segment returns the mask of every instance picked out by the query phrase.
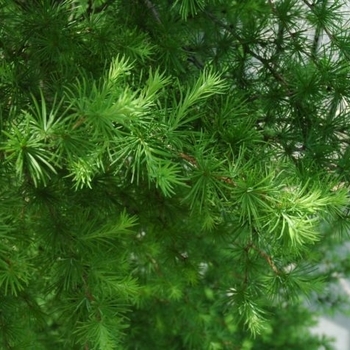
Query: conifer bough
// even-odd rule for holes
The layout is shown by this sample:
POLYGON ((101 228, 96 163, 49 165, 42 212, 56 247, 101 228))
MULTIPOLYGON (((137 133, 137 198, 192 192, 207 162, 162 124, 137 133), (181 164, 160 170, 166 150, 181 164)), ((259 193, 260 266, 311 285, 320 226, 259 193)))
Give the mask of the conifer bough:
POLYGON ((320 345, 331 347, 328 340, 311 335, 306 328, 312 324, 313 313, 304 307, 306 297, 318 302, 319 307, 343 307, 344 298, 327 295, 330 286, 350 273, 347 255, 339 253, 339 245, 346 240, 349 227, 348 213, 349 159, 349 39, 346 29, 348 19, 344 1, 266 0, 102 1, 1 0, 0 73, 0 163, 0 345, 1 349, 197 349, 318 349, 320 345))

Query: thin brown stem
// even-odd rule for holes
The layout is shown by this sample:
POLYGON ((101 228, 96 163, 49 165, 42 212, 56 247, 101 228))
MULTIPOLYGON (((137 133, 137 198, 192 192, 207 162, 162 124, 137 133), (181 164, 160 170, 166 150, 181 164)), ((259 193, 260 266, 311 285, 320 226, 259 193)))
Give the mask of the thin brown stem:
MULTIPOLYGON (((186 161, 190 164, 195 168, 198 168, 198 163, 196 159, 192 156, 181 152, 179 154, 180 158, 184 159, 186 161)), ((230 177, 226 176, 214 176, 221 181, 233 186, 236 185, 235 183, 230 177)))
POLYGON ((275 273, 279 275, 280 274, 280 270, 279 270, 270 256, 264 251, 260 249, 253 244, 252 243, 251 248, 252 248, 259 253, 260 256, 265 259, 270 267, 275 273))
POLYGON ((158 12, 155 5, 149 0, 144 0, 144 2, 147 7, 150 11, 158 24, 162 24, 159 13, 158 12))

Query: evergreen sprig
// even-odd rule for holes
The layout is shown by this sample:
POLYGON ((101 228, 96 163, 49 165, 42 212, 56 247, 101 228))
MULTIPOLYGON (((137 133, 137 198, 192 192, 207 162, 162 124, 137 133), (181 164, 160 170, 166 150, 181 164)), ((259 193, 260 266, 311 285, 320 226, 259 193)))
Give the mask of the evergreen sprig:
POLYGON ((343 306, 343 296, 330 300, 326 286, 350 275, 347 252, 340 253, 349 232, 349 80, 345 1, 263 1, 189 0, 183 1, 147 0, 141 1, 15 0, 0 2, 0 130, 0 297, 0 348, 9 349, 245 349, 291 348, 310 350, 329 345, 329 341, 309 334, 306 329, 312 324, 312 312, 305 309, 305 299, 322 301, 323 307, 343 306))

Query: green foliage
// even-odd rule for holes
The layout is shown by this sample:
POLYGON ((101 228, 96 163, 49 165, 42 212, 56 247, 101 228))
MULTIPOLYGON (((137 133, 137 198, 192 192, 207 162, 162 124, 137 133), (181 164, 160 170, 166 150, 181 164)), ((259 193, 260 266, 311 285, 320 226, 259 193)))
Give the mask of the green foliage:
POLYGON ((218 349, 308 349, 331 348, 330 341, 311 335, 308 329, 313 323, 313 313, 304 307, 307 298, 324 310, 344 306, 344 297, 330 298, 329 286, 350 275, 348 253, 337 254, 349 233, 349 67, 349 50, 343 1, 248 1, 202 0, 170 1, 0 0, 0 295, 2 299, 0 314, 0 348, 5 349, 218 349))

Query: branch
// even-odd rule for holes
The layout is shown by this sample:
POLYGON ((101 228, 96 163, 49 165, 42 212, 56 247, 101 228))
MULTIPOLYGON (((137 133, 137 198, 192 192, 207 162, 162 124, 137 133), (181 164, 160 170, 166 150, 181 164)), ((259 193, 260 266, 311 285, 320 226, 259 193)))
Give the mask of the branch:
POLYGON ((106 2, 95 8, 92 12, 95 14, 99 13, 103 11, 107 8, 114 2, 116 1, 114 0, 106 0, 106 2))
POLYGON ((160 268, 158 263, 150 254, 146 254, 147 260, 152 264, 157 275, 162 278, 164 277, 163 273, 160 268))
POLYGON ((208 12, 205 12, 208 17, 218 25, 222 28, 224 29, 234 36, 237 41, 241 44, 246 52, 261 62, 264 67, 269 70, 273 77, 278 81, 285 87, 287 88, 289 95, 293 93, 289 90, 289 85, 281 74, 271 65, 269 60, 263 57, 256 53, 252 50, 250 48, 244 40, 234 31, 232 29, 230 26, 223 23, 212 14, 208 12))
MULTIPOLYGON (((159 12, 158 12, 156 7, 155 4, 152 3, 151 0, 143 0, 143 1, 149 10, 152 14, 157 23, 161 25, 163 24, 160 17, 159 12)), ((183 47, 183 49, 187 55, 188 57, 188 61, 195 65, 198 69, 202 69, 204 68, 204 64, 200 62, 196 56, 189 50, 185 47, 183 47)))
POLYGON ((268 254, 257 247, 253 244, 251 244, 251 248, 252 248, 259 253, 260 256, 266 260, 268 264, 274 272, 278 275, 281 273, 279 269, 276 266, 272 259, 268 254))
POLYGON ((160 17, 155 5, 149 0, 143 0, 148 9, 150 10, 153 16, 158 24, 162 24, 160 17))
MULTIPOLYGON (((294 42, 295 40, 295 35, 288 26, 287 23, 282 23, 284 24, 283 28, 287 31, 290 37, 294 42)), ((300 51, 308 57, 316 64, 315 57, 317 56, 312 53, 310 54, 305 50, 301 48, 300 47, 300 51)), ((278 19, 278 12, 276 9, 275 3, 271 0, 268 1, 272 12, 273 12, 278 19)), ((319 35, 318 31, 320 30, 319 26, 316 30, 317 33, 316 34, 314 40, 313 47, 315 46, 316 44, 316 50, 319 40, 319 35)), ((278 49, 277 51, 277 55, 279 53, 278 49)), ((311 52, 312 52, 313 52, 313 48, 312 48, 311 52)))
MULTIPOLYGON (((323 26, 322 28, 325 32, 329 38, 337 47, 341 49, 337 43, 337 39, 326 26, 323 26)), ((306 0, 302 0, 305 5, 313 12, 314 6, 314 5, 310 3, 306 0)), ((346 57, 346 58, 350 59, 350 55, 342 50, 341 50, 346 57)))
POLYGON ((181 152, 179 154, 180 158, 184 159, 185 160, 193 166, 196 167, 198 167, 198 164, 195 158, 194 157, 181 152))
MULTIPOLYGON (((192 156, 181 152, 177 155, 179 155, 179 157, 183 159, 189 163, 195 168, 198 168, 198 163, 196 159, 192 156)), ((216 176, 217 179, 230 185, 234 186, 236 185, 234 181, 229 177, 225 176, 216 176)))

